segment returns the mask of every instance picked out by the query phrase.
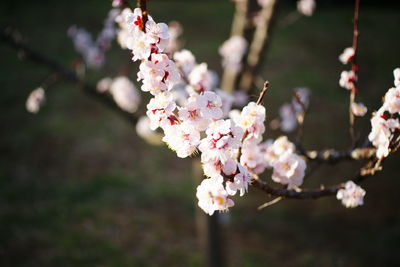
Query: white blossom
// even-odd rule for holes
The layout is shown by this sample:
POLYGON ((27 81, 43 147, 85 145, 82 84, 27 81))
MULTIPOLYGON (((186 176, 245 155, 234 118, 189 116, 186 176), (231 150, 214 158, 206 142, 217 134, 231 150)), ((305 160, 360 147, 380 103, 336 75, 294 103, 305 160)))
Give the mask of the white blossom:
POLYGON ((233 151, 240 147, 241 143, 241 139, 243 136, 243 130, 235 125, 233 121, 229 120, 219 120, 210 124, 206 131, 206 138, 202 139, 198 149, 202 152, 201 159, 203 163, 212 160, 219 160, 222 162, 226 162, 230 158, 232 158, 236 151, 233 151))
POLYGON ((186 158, 188 156, 192 155, 197 149, 197 147, 200 142, 200 133, 191 125, 187 123, 181 123, 179 124, 175 124, 164 129, 164 133, 165 135, 163 139, 171 149, 176 152, 178 157, 182 158, 186 158))
POLYGON ((137 109, 140 102, 140 96, 137 90, 133 84, 126 76, 121 76, 114 79, 111 85, 109 90, 114 100, 119 107, 127 112, 134 113, 137 109))
POLYGON ((240 159, 240 163, 248 169, 251 173, 255 174, 259 174, 263 172, 267 166, 267 164, 264 158, 264 154, 265 152, 264 148, 256 143, 252 142, 248 142, 244 144, 241 151, 242 153, 240 159))
POLYGON ((234 177, 232 182, 227 180, 226 185, 226 191, 231 195, 235 195, 238 190, 240 192, 240 196, 242 196, 247 192, 248 188, 248 186, 251 182, 251 175, 247 170, 245 167, 240 164, 236 165, 238 166, 239 171, 234 177))
POLYGON ((345 65, 352 61, 353 57, 354 57, 355 53, 354 49, 352 47, 348 47, 346 48, 345 48, 341 55, 339 57, 339 61, 343 63, 345 65))
POLYGON ((208 179, 204 179, 201 183, 197 188, 196 196, 198 199, 198 205, 206 214, 212 215, 216 210, 223 211, 227 211, 230 207, 234 206, 234 202, 229 196, 222 184, 222 179, 214 179, 210 178, 208 179))
POLYGON ((167 55, 163 54, 152 54, 151 60, 143 61, 139 67, 140 71, 138 73, 138 81, 142 80, 143 84, 141 88, 143 91, 147 92, 147 91, 154 95, 167 91, 171 90, 174 86, 180 82, 180 76, 173 61, 169 59, 167 55))
POLYGON ((232 176, 236 174, 237 164, 235 160, 229 158, 224 162, 223 162, 218 159, 210 159, 206 161, 203 162, 203 169, 204 173, 207 177, 214 178, 222 178, 222 174, 224 174, 228 176, 232 176))
POLYGON ((254 102, 250 102, 248 105, 243 108, 241 113, 239 117, 237 118, 235 122, 247 132, 246 141, 250 141, 253 139, 260 143, 262 138, 262 134, 265 132, 265 128, 264 124, 266 113, 265 108, 261 105, 259 105, 254 102))
POLYGON ((148 36, 148 35, 141 31, 137 31, 139 32, 135 32, 135 34, 133 38, 131 38, 127 39, 127 41, 126 45, 128 49, 132 50, 133 57, 132 60, 134 61, 148 59, 151 53, 151 47, 152 49, 151 42, 152 41, 148 36))
POLYGON ((196 99, 192 99, 194 100, 188 102, 183 108, 179 108, 179 118, 183 121, 191 123, 198 131, 202 131, 206 130, 206 129, 211 122, 211 120, 202 116, 200 108, 197 103, 196 99))
POLYGON ((107 92, 110 88, 113 81, 113 79, 109 77, 104 77, 106 78, 101 79, 97 84, 96 88, 98 92, 103 93, 107 92))
POLYGON ((179 36, 183 33, 183 28, 181 24, 179 22, 175 21, 171 21, 168 25, 169 33, 169 37, 170 37, 168 45, 164 50, 167 53, 172 53, 178 50, 179 50, 182 45, 180 41, 178 40, 179 36))
POLYGON ((222 101, 220 97, 215 93, 210 91, 207 91, 197 97, 196 101, 197 105, 199 108, 201 116, 208 119, 219 119, 222 117, 223 113, 221 108, 222 106, 222 101))
POLYGON ((247 49, 248 45, 246 39, 243 37, 238 35, 234 35, 229 38, 229 39, 225 41, 219 49, 219 53, 222 57, 222 66, 226 68, 228 68, 234 72, 238 72, 240 71, 242 67, 241 62, 244 55, 247 49))
POLYGON ((214 91, 221 99, 222 106, 221 107, 223 113, 222 117, 227 117, 232 107, 232 105, 234 101, 234 97, 223 90, 218 89, 214 91))
POLYGON ((188 76, 193 69, 196 64, 196 61, 194 56, 190 51, 185 49, 186 50, 184 50, 177 52, 174 53, 173 57, 178 68, 180 68, 185 75, 186 76, 188 76))
POLYGON ((171 94, 167 93, 160 93, 150 100, 149 104, 147 106, 147 110, 146 114, 150 120, 150 127, 153 131, 159 127, 163 128, 169 125, 173 125, 176 123, 176 119, 172 112, 176 109, 176 105, 171 94))
POLYGON ((26 108, 28 112, 36 114, 40 109, 40 107, 44 104, 45 100, 45 90, 41 87, 39 87, 31 92, 27 99, 26 104, 26 108))
POLYGON ((138 135, 149 143, 154 145, 158 145, 162 143, 162 134, 155 131, 150 128, 150 120, 147 116, 143 116, 139 118, 135 128, 138 135))
POLYGON ((298 12, 306 16, 312 16, 313 13, 316 6, 315 0, 299 0, 297 3, 297 8, 298 12))
POLYGON ((341 76, 339 81, 339 85, 343 88, 350 90, 353 88, 355 80, 356 81, 357 81, 357 77, 354 71, 350 70, 351 71, 343 71, 341 72, 341 76))
POLYGON ((214 89, 218 81, 216 74, 208 70, 207 64, 205 63, 201 63, 203 64, 196 65, 188 76, 189 84, 195 88, 196 92, 200 93, 206 91, 208 91, 214 89))
POLYGON ((398 87, 400 86, 400 68, 396 68, 393 72, 394 78, 394 84, 397 88, 398 87))
POLYGON ((300 186, 303 182, 306 167, 306 163, 301 157, 294 153, 285 153, 275 161, 273 165, 273 169, 272 180, 279 183, 283 184, 287 184, 289 189, 300 186))
POLYGON ((367 108, 363 103, 352 103, 351 105, 352 113, 356 116, 362 117, 363 116, 366 114, 368 109, 367 108))
POLYGON ((378 112, 374 113, 373 117, 371 119, 371 124, 372 128, 370 133, 368 137, 369 139, 377 150, 376 153, 377 158, 387 157, 390 151, 389 145, 390 147, 390 140, 392 135, 392 131, 400 128, 399 121, 394 119, 389 119, 385 117, 383 107, 378 112))
POLYGON ((352 181, 347 181, 344 188, 339 190, 338 191, 336 196, 338 200, 341 200, 343 205, 347 208, 355 208, 355 207, 363 205, 364 201, 364 197, 366 193, 364 189, 363 189, 352 181))
POLYGON ((296 115, 296 113, 292 104, 287 103, 283 105, 282 105, 279 110, 280 122, 280 127, 282 131, 287 132, 291 132, 296 129, 298 123, 296 115))
POLYGON ((395 113, 399 113, 400 111, 400 87, 395 87, 397 88, 390 88, 386 94, 385 93, 384 102, 384 108, 388 111, 393 114, 395 113))

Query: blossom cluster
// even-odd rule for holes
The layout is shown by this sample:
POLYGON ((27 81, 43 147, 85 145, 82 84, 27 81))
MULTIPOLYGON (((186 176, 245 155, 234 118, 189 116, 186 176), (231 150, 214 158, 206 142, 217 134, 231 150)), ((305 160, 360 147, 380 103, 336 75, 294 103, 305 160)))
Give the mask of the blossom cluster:
POLYGON ((295 145, 288 140, 286 136, 282 136, 278 138, 273 142, 271 141, 265 143, 265 151, 264 158, 269 168, 273 168, 272 180, 274 181, 288 186, 289 189, 296 188, 302 185, 306 167, 306 162, 302 157, 295 153, 295 145))
POLYGON ((394 136, 399 133, 400 129, 400 123, 399 119, 400 113, 400 68, 394 69, 394 83, 395 87, 389 89, 385 95, 383 104, 379 110, 374 113, 371 119, 371 123, 372 129, 369 135, 369 139, 375 147, 377 149, 376 154, 377 158, 387 157, 389 155, 394 136))
MULTIPOLYGON (((120 38, 124 47, 132 51, 134 61, 140 60, 138 80, 142 82, 141 90, 150 93, 152 97, 147 105, 147 119, 142 119, 139 131, 143 135, 150 134, 149 130, 161 129, 163 133, 162 139, 179 157, 186 158, 200 151, 203 170, 206 177, 197 188, 198 205, 208 214, 212 215, 216 211, 224 211, 234 205, 232 196, 238 193, 242 197, 246 192, 253 176, 262 172, 267 167, 274 168, 274 180, 292 188, 301 185, 305 168, 305 161, 294 153, 294 146, 284 138, 270 146, 262 143, 262 136, 265 131, 264 123, 266 116, 265 108, 257 103, 251 102, 240 111, 230 111, 236 97, 216 88, 218 81, 216 74, 208 69, 207 64, 203 63, 198 64, 192 53, 187 50, 175 52, 171 59, 165 51, 170 37, 168 25, 161 23, 156 23, 151 16, 144 16, 140 8, 131 11, 126 8, 117 19, 124 33, 124 38, 120 38), (283 148, 285 144, 284 139, 293 146, 292 150, 283 148), (271 153, 277 158, 272 160, 271 153), (123 22, 121 16, 124 15, 123 22)), ((220 49, 225 51, 232 49, 243 54, 243 45, 239 49, 232 44, 220 49)), ((236 55, 235 62, 239 63, 241 56, 236 55)))
POLYGON ((91 68, 99 68, 103 66, 105 62, 105 52, 109 50, 111 46, 111 43, 115 37, 116 31, 114 21, 120 12, 119 8, 115 8, 110 10, 107 17, 104 22, 104 26, 94 42, 93 38, 90 33, 83 28, 79 28, 75 26, 71 26, 68 30, 68 35, 72 38, 76 51, 81 54, 87 66, 91 68))
MULTIPOLYGON (((339 85, 343 88, 347 89, 348 90, 355 90, 355 82, 356 84, 358 78, 357 75, 354 70, 349 70, 347 71, 342 71, 340 76, 339 85)), ((344 51, 339 56, 339 61, 343 64, 345 65, 350 63, 354 61, 355 51, 352 47, 348 47, 344 49, 344 51)), ((367 113, 367 107, 362 103, 357 103, 353 102, 355 103, 351 103, 351 111, 354 116, 362 117, 363 116, 367 113)))

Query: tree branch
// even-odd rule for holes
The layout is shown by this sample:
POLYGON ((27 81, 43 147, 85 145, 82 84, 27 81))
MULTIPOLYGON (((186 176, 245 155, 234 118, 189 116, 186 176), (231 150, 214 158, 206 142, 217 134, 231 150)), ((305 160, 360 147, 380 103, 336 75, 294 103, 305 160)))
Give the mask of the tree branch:
POLYGON ((257 25, 254 34, 253 39, 250 45, 248 55, 246 59, 243 73, 241 77, 239 85, 239 89, 246 91, 250 91, 250 90, 253 85, 254 81, 254 77, 256 76, 256 72, 260 64, 262 51, 264 50, 268 41, 273 16, 276 5, 277 0, 271 0, 267 5, 262 8, 261 14, 263 21, 257 25))
POLYGON ((20 56, 24 59, 47 68, 53 72, 57 74, 57 76, 76 85, 81 87, 86 94, 94 98, 114 111, 132 123, 137 123, 137 118, 133 115, 123 110, 107 95, 97 92, 96 88, 97 87, 79 78, 77 74, 71 69, 61 65, 56 61, 50 58, 31 48, 26 44, 11 31, 1 30, 0 33, 0 41, 6 45, 16 50, 20 56))
MULTIPOLYGON (((358 26, 359 10, 360 0, 355 0, 354 16, 353 21, 353 36, 352 47, 354 51, 354 55, 352 59, 352 70, 357 78, 358 80, 358 75, 357 75, 359 67, 358 66, 356 61, 358 42, 359 31, 358 30, 358 26)), ((358 91, 357 82, 358 81, 354 80, 352 82, 352 88, 350 93, 349 108, 349 113, 350 133, 353 145, 354 146, 356 145, 356 141, 355 122, 355 117, 352 110, 352 106, 355 102, 355 98, 358 91)))
MULTIPOLYGON (((327 196, 331 196, 336 194, 339 189, 343 188, 344 184, 342 183, 333 186, 327 187, 323 187, 320 189, 308 189, 296 190, 281 188, 283 189, 278 189, 271 186, 266 182, 262 180, 255 176, 253 179, 252 185, 268 194, 268 195, 286 198, 299 199, 315 199, 327 196)), ((375 158, 367 163, 358 173, 352 180, 356 183, 360 183, 369 177, 375 175, 376 172, 382 170, 382 166, 383 158, 379 159, 375 158)))

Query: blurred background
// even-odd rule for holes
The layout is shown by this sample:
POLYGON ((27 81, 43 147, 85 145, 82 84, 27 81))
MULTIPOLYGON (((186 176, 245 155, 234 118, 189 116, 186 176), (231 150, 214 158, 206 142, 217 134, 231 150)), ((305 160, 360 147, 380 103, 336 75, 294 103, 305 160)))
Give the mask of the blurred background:
MULTIPOLYGON (((0 104, 1 108, 0 159, 0 266, 172 266, 202 266, 204 262, 198 244, 195 215, 199 210, 195 202, 196 181, 192 177, 192 159, 179 159, 164 146, 158 147, 148 145, 136 135, 134 127, 72 85, 61 82, 47 90, 47 103, 36 116, 25 111, 26 96, 50 74, 45 68, 18 59, 16 52, 0 42, 0 104)), ((400 232, 399 196, 400 176, 399 154, 385 160, 384 170, 362 184, 367 193, 364 206, 352 210, 346 209, 333 197, 316 200, 285 200, 258 212, 258 206, 270 199, 252 187, 244 198, 235 197, 236 206, 223 218, 223 247, 227 266, 399 266, 400 232)), ((338 55, 352 43, 353 1, 317 1, 317 9, 312 17, 303 17, 286 27, 279 27, 279 21, 295 10, 295 1, 287 1, 279 6, 271 41, 261 73, 271 84, 265 103, 269 122, 277 116, 280 105, 289 101, 294 87, 309 87, 312 91, 311 107, 305 122, 305 145, 306 149, 347 148, 350 143, 348 132, 348 92, 338 86, 339 73, 346 68, 338 60, 338 55)), ((66 32, 70 25, 82 26, 94 34, 99 31, 110 7, 110 1, 89 0, 49 1, 0 1, 0 27, 12 26, 20 31, 32 47, 68 66, 78 57, 66 32)), ((400 66, 400 9, 398 4, 361 1, 360 19, 359 62, 360 68, 358 101, 364 102, 371 111, 380 107, 382 95, 393 85, 393 69, 400 66)), ((234 6, 228 1, 181 1, 152 0, 147 5, 156 21, 165 22, 176 20, 183 24, 185 47, 192 51, 199 62, 206 61, 211 69, 221 71, 218 46, 228 38, 234 6)), ((336 166, 320 166, 305 183, 305 187, 328 185, 351 178, 361 164, 344 162, 336 166)), ((104 76, 115 76, 131 56, 114 42, 113 49, 107 53, 107 65, 102 71, 89 73, 89 80, 94 83, 104 76)), ((369 115, 356 123, 364 136, 369 130, 369 115)), ((278 137, 282 132, 267 129, 266 138, 278 137)), ((128 76, 136 81, 135 67, 128 76)), ((270 179, 267 172, 263 179, 270 179)))

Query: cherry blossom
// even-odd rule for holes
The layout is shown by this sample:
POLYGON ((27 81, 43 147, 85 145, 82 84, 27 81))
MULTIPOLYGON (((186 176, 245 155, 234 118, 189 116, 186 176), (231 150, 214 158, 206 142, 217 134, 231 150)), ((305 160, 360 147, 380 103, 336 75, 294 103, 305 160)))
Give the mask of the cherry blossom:
POLYGON ((153 98, 152 98, 147 106, 147 110, 146 114, 150 120, 150 129, 154 130, 159 127, 163 128, 166 126, 175 124, 177 121, 175 116, 173 113, 176 107, 176 105, 171 94, 167 93, 159 93, 153 98))
POLYGON ((199 106, 200 113, 204 118, 213 119, 219 119, 222 117, 223 113, 221 108, 222 106, 222 101, 220 97, 215 93, 210 91, 207 91, 197 97, 196 101, 198 108, 199 106))
POLYGON ((133 56, 132 60, 134 61, 146 59, 150 56, 152 47, 151 45, 151 41, 152 41, 144 32, 140 31, 139 31, 135 33, 134 37, 127 39, 127 41, 126 45, 128 49, 132 50, 133 56))
POLYGON ((106 78, 101 79, 97 84, 96 88, 98 92, 103 93, 107 92, 110 88, 113 81, 113 79, 109 77, 104 77, 106 78))
POLYGON ((353 89, 354 85, 354 82, 357 81, 357 77, 354 71, 350 70, 351 71, 343 71, 341 72, 341 76, 339 81, 339 85, 343 88, 350 90, 353 89))
POLYGON ((255 174, 259 174, 263 172, 268 165, 267 164, 264 158, 265 150, 266 149, 262 146, 258 145, 255 143, 245 143, 247 144, 242 147, 241 153, 242 152, 240 159, 240 163, 248 169, 251 173, 255 174))
POLYGON ((179 36, 183 33, 183 28, 181 24, 179 22, 175 21, 171 21, 168 25, 169 33, 169 42, 167 46, 164 50, 165 53, 169 53, 173 54, 175 51, 179 50, 182 45, 180 41, 178 40, 179 36))
POLYGON ((272 180, 279 183, 283 184, 288 185, 288 188, 292 188, 300 186, 303 182, 306 166, 305 161, 301 157, 296 154, 292 153, 285 153, 275 161, 273 165, 273 169, 272 180))
POLYGON ((297 8, 298 12, 306 16, 312 16, 313 13, 316 6, 315 0, 299 0, 297 3, 297 8))
POLYGON ((219 120, 214 122, 210 124, 206 131, 206 138, 202 139, 198 149, 202 152, 201 158, 203 163, 212 160, 220 160, 221 162, 225 162, 229 159, 232 158, 235 152, 234 150, 240 147, 243 134, 243 130, 235 125, 234 122, 228 119, 229 120, 219 120))
POLYGON ((245 167, 240 164, 237 165, 239 172, 234 176, 233 181, 227 181, 226 184, 226 191, 227 191, 229 195, 235 195, 238 190, 240 192, 240 196, 242 196, 247 192, 248 188, 248 186, 251 182, 251 175, 247 170, 245 167))
POLYGON ((250 102, 249 104, 242 109, 242 111, 235 121, 247 134, 246 141, 252 141, 253 138, 256 142, 260 142, 262 139, 262 135, 265 131, 264 121, 266 114, 265 108, 261 105, 259 105, 254 102, 250 102))
POLYGON ((364 204, 364 197, 366 193, 364 189, 363 189, 352 181, 347 181, 344 188, 339 190, 338 191, 336 196, 338 200, 341 200, 343 205, 347 208, 354 208, 358 206, 360 206, 364 204))
POLYGON ((162 144, 162 139, 163 135, 162 134, 155 131, 150 128, 150 120, 147 116, 143 116, 139 118, 135 128, 138 135, 139 136, 149 143, 149 144, 158 145, 162 144))
POLYGON ((296 113, 292 104, 286 103, 287 104, 282 105, 279 110, 280 122, 280 127, 282 131, 287 132, 291 132, 296 129, 298 123, 297 120, 296 113))
POLYGON ((40 109, 40 107, 44 104, 45 100, 45 90, 41 87, 39 87, 31 92, 27 99, 26 104, 26 108, 28 112, 36 114, 40 109))
POLYGON ((351 105, 352 113, 356 116, 362 117, 363 116, 366 114, 368 109, 367 108, 364 104, 360 103, 352 103, 351 105))
POLYGON ((188 50, 181 50, 183 51, 175 52, 173 57, 178 68, 180 68, 185 75, 186 76, 188 76, 193 69, 196 64, 196 61, 194 55, 188 50))
POLYGON ((222 57, 222 66, 227 67, 234 72, 238 72, 242 69, 241 62, 243 57, 246 51, 248 46, 247 42, 245 38, 241 36, 235 35, 236 36, 232 36, 227 40, 225 41, 219 49, 219 52, 222 57))
POLYGON ((191 123, 198 131, 202 131, 206 130, 206 129, 211 122, 211 119, 206 118, 201 115, 200 107, 198 105, 196 99, 193 99, 193 100, 187 103, 184 108, 179 108, 179 117, 182 121, 191 123))
POLYGON ((174 151, 176 151, 178 157, 184 158, 193 154, 197 149, 197 147, 200 142, 200 133, 191 125, 187 123, 181 123, 179 124, 175 124, 171 126, 164 129, 164 134, 163 141, 166 142, 169 147, 174 151))
POLYGON ((206 63, 202 63, 200 64, 195 66, 189 75, 188 78, 190 85, 194 87, 195 91, 198 93, 211 90, 215 88, 218 81, 217 77, 216 76, 213 72, 209 71, 206 63))
POLYGON ((213 215, 215 211, 227 211, 230 207, 234 206, 234 202, 229 196, 222 184, 222 179, 214 179, 210 178, 208 179, 204 179, 201 183, 197 188, 196 196, 198 199, 198 205, 206 214, 213 215))
POLYGON ((384 111, 383 107, 374 114, 371 120, 371 124, 372 128, 368 138, 377 149, 376 154, 377 158, 380 158, 388 156, 390 149, 390 140, 392 136, 392 132, 400 128, 400 124, 398 120, 394 119, 389 119, 384 115, 384 111))
POLYGON ((384 102, 384 108, 389 112, 393 114, 395 113, 399 113, 400 111, 400 87, 395 87, 397 88, 390 88, 386 94, 385 93, 384 102))
POLYGON ((136 111, 140 102, 140 96, 137 90, 133 84, 126 76, 121 76, 114 79, 110 87, 109 91, 113 97, 114 100, 120 108, 128 112, 133 113, 136 111))
POLYGON ((398 87, 400 86, 400 68, 396 68, 393 72, 394 78, 394 84, 397 88, 398 87))
POLYGON ((173 61, 170 60, 167 55, 163 54, 152 54, 151 60, 143 61, 139 67, 140 71, 138 73, 138 81, 142 80, 143 84, 141 88, 143 91, 147 92, 147 91, 154 95, 164 91, 171 90, 174 86, 180 82, 180 76, 173 61))
POLYGON ((351 47, 347 47, 349 48, 345 48, 343 52, 339 57, 339 61, 343 63, 345 65, 352 61, 353 57, 354 57, 355 53, 354 49, 351 47))

